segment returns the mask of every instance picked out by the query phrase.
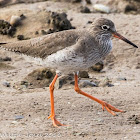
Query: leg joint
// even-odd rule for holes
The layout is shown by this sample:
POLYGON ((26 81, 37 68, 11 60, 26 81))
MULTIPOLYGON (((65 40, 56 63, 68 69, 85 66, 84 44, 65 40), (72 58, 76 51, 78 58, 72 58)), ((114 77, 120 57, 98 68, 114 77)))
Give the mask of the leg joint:
POLYGON ((74 89, 75 89, 75 91, 79 93, 80 91, 79 87, 76 86, 74 89))
POLYGON ((50 84, 49 86, 50 90, 54 90, 54 85, 50 84))

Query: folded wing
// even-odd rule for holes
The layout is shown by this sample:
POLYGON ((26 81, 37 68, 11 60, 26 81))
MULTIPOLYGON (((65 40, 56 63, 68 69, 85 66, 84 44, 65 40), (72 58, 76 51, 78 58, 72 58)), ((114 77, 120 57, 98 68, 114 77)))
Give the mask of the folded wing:
POLYGON ((0 43, 0 47, 5 49, 6 50, 22 54, 28 55, 34 57, 36 57, 44 59, 49 55, 54 53, 67 47, 70 46, 74 45, 79 36, 79 32, 81 31, 78 32, 74 30, 67 30, 69 31, 64 31, 51 34, 40 37, 34 38, 29 40, 25 40, 16 42, 8 43, 0 43))

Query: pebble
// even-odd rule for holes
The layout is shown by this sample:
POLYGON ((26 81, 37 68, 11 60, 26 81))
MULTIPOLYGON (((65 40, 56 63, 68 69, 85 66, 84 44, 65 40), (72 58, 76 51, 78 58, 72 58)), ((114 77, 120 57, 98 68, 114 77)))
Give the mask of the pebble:
POLYGON ((7 56, 3 58, 0 58, 0 60, 5 61, 11 61, 11 58, 7 56))
POLYGON ((65 86, 66 84, 69 85, 73 85, 74 83, 74 76, 72 75, 65 75, 67 76, 63 76, 59 77, 55 84, 55 88, 58 89, 62 88, 64 84, 65 86))
POLYGON ((93 8, 97 11, 105 13, 110 13, 110 8, 109 7, 102 4, 96 4, 92 6, 94 7, 93 8))
POLYGON ((72 132, 73 136, 76 136, 78 132, 76 131, 74 131, 72 132))
POLYGON ((140 65, 139 65, 134 68, 136 69, 140 69, 140 65))
POLYGON ((41 34, 44 35, 48 34, 47 33, 45 30, 41 30, 41 34))
POLYGON ((93 22, 92 21, 88 21, 87 24, 92 24, 93 22))
POLYGON ((100 81, 99 86, 103 87, 107 87, 105 86, 110 87, 114 86, 115 85, 111 84, 112 81, 110 79, 106 78, 107 79, 102 79, 104 80, 100 81))
POLYGON ((129 4, 127 5, 126 6, 124 10, 125 14, 126 13, 133 11, 137 11, 137 9, 135 5, 129 4))
POLYGON ((120 77, 116 79, 119 81, 124 81, 128 80, 124 77, 120 77))
POLYGON ((37 31, 36 30, 35 35, 38 35, 40 33, 37 31))
POLYGON ((45 31, 47 33, 45 34, 49 34, 55 32, 51 29, 49 29, 45 31))
POLYGON ((27 17, 23 14, 20 15, 21 20, 25 19, 27 17))
POLYGON ((76 3, 81 2, 81 0, 71 0, 72 3, 76 3))
POLYGON ((23 88, 27 88, 30 84, 26 81, 21 81, 20 86, 21 84, 23 88))
POLYGON ((84 132, 80 132, 74 131, 72 132, 73 136, 80 136, 84 137, 88 135, 88 133, 84 132))
POLYGON ((73 18, 68 19, 71 21, 73 21, 73 18))
POLYGON ((114 83, 114 86, 116 86, 120 85, 120 83, 114 83))
POLYGON ((80 80, 79 82, 79 86, 82 87, 87 87, 88 86, 93 87, 97 87, 97 84, 93 82, 92 82, 89 80, 80 80))
POLYGON ((12 26, 16 26, 20 23, 21 19, 21 18, 22 17, 18 16, 13 15, 12 17, 11 15, 10 23, 12 26))
POLYGON ((12 121, 11 124, 15 124, 15 125, 19 123, 16 121, 12 121))
POLYGON ((20 40, 24 40, 24 36, 22 35, 17 35, 17 39, 20 40))
POLYGON ((80 132, 79 134, 78 132, 78 135, 84 137, 88 135, 88 134, 84 132, 80 132))
POLYGON ((71 104, 69 101, 68 104, 71 104))
POLYGON ((127 120, 128 120, 130 124, 140 124, 140 115, 134 115, 130 116, 127 120))
POLYGON ((8 82, 3 82, 3 84, 2 82, 3 86, 8 87, 10 87, 10 83, 8 82))
POLYGON ((29 83, 26 81, 21 81, 21 83, 19 84, 24 85, 29 83))
POLYGON ((87 71, 79 71, 79 77, 82 78, 89 78, 89 75, 87 71))
POLYGON ((89 68, 89 70, 99 72, 103 69, 104 65, 105 64, 101 61, 97 63, 93 66, 89 68))
POLYGON ((87 0, 85 1, 89 4, 91 4, 91 0, 87 0))
POLYGON ((16 116, 15 115, 15 120, 19 120, 24 118, 24 116, 20 115, 16 116))
POLYGON ((88 8, 89 7, 84 6, 80 7, 80 12, 83 13, 91 13, 90 9, 88 8))

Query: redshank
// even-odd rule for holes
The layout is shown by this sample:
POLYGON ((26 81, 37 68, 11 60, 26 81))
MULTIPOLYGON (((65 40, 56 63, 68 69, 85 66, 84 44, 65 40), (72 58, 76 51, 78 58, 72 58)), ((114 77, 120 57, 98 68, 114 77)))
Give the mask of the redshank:
POLYGON ((123 112, 123 111, 116 108, 109 104, 104 101, 98 99, 86 93, 81 90, 80 89, 78 85, 78 71, 81 70, 87 70, 87 69, 103 59, 106 55, 108 55, 112 48, 111 36, 112 37, 113 36, 120 39, 133 46, 136 48, 138 48, 137 46, 122 36, 118 33, 117 33, 113 22, 110 20, 103 18, 101 18, 92 23, 91 27, 87 29, 77 29, 58 32, 40 37, 35 38, 33 39, 16 42, 10 43, 0 43, 0 46, 6 50, 19 53, 24 54, 28 56, 34 57, 36 61, 38 61, 45 67, 47 67, 56 70, 56 75, 53 80, 49 87, 50 89, 51 114, 48 118, 52 119, 53 124, 55 127, 64 125, 55 118, 54 101, 54 94, 53 96, 54 86, 57 79, 61 74, 65 74, 74 73, 75 77, 75 90, 76 92, 85 96, 97 102, 102 105, 102 109, 104 110, 104 108, 110 113, 113 115, 117 115, 113 112, 123 112))

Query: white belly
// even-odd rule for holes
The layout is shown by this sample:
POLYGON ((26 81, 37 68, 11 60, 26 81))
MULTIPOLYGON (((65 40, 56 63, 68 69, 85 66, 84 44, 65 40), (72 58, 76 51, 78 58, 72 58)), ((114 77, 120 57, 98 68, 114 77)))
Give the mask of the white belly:
POLYGON ((79 71, 82 70, 86 70, 91 66, 92 66, 101 60, 102 59, 98 56, 100 55, 93 55, 91 52, 88 56, 87 54, 86 60, 82 55, 76 55, 74 51, 66 50, 67 51, 62 50, 60 51, 58 51, 58 52, 47 57, 46 61, 45 59, 44 61, 47 67, 53 68, 54 69, 59 72, 66 74, 79 71))

